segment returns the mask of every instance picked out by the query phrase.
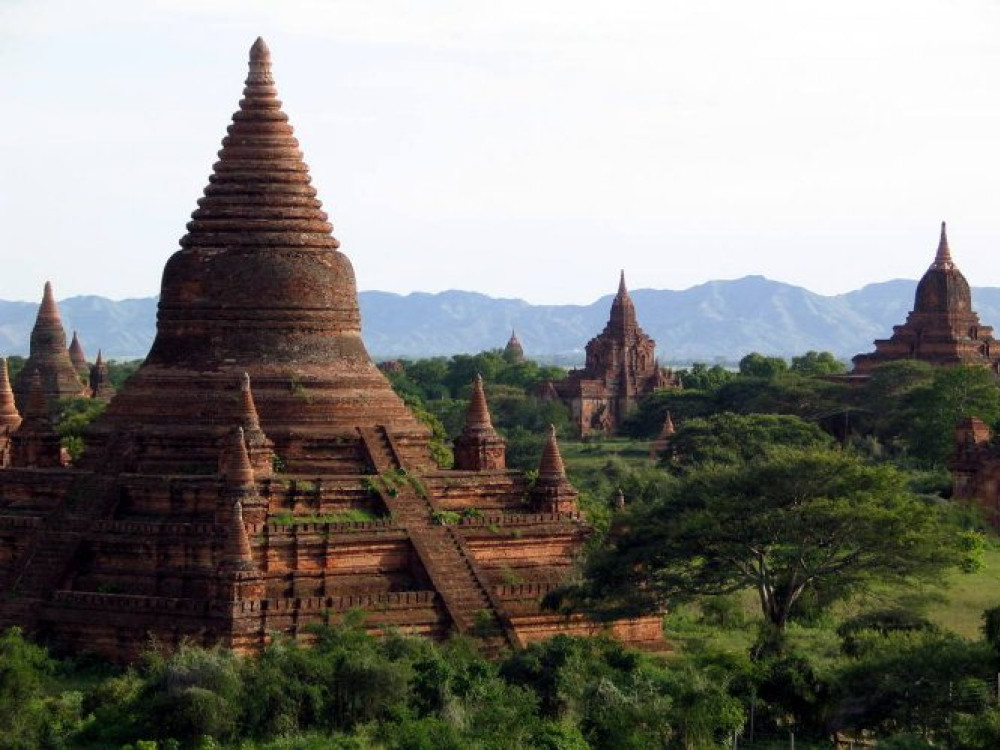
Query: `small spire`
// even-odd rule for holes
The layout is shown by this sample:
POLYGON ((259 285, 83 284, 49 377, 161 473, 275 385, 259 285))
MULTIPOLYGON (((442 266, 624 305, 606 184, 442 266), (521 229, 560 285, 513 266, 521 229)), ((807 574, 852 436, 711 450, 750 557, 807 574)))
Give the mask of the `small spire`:
POLYGON ((550 425, 547 441, 543 449, 538 472, 539 480, 561 480, 567 478, 557 439, 555 425, 550 425))
POLYGON ((668 409, 661 431, 661 437, 666 437, 675 434, 676 430, 673 422, 671 413, 668 409))
POLYGON ((478 372, 473 382, 473 386, 467 411, 465 424, 466 428, 492 428, 491 419, 484 391, 481 375, 478 372))
POLYGON ((623 268, 620 273, 620 281, 617 295, 620 297, 624 297, 628 295, 628 291, 626 285, 624 273, 623 268))
POLYGON ((102 354, 102 350, 99 348, 95 362, 95 366, 99 368, 104 365, 102 354))
POLYGON ((68 350, 71 362, 76 370, 81 376, 85 377, 89 376, 89 365, 85 353, 79 340, 78 333, 74 330, 72 336, 72 340, 68 350))
POLYGON ((949 270, 955 267, 950 251, 946 230, 946 222, 941 221, 941 230, 939 244, 932 267, 933 268, 949 270))
POLYGON ((20 425, 22 420, 16 406, 9 376, 8 365, 6 358, 0 358, 0 429, 8 428, 11 433, 20 425))
POLYGON ((255 480, 254 474, 246 447, 243 428, 239 426, 230 433, 224 453, 227 454, 223 463, 223 471, 226 482, 239 486, 253 485, 255 480))
POLYGON ((253 562, 252 550, 243 517, 241 501, 237 500, 233 504, 230 516, 229 532, 226 537, 224 559, 224 563, 231 567, 251 567, 253 562))
POLYGON ((241 379, 241 419, 244 430, 248 432, 257 432, 261 430, 258 413, 256 408, 251 389, 250 377, 248 373, 244 372, 241 379))

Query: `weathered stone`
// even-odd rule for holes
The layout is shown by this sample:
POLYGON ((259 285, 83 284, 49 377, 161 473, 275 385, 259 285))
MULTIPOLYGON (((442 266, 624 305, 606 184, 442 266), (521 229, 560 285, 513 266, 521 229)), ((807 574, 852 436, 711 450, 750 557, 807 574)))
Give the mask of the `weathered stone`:
POLYGON ((28 399, 32 374, 38 372, 45 401, 50 412, 54 414, 57 408, 56 402, 63 398, 87 396, 87 391, 70 357, 66 342, 66 337, 50 283, 46 281, 43 296, 30 338, 29 356, 13 385, 16 402, 23 412, 28 399))
MULTIPOLYGON (((481 383, 474 390, 465 436, 475 455, 461 461, 471 470, 440 470, 429 455, 430 432, 406 408, 368 356, 361 339, 355 280, 349 260, 339 252, 274 89, 268 49, 261 39, 252 46, 245 92, 189 230, 164 271, 156 338, 149 356, 84 435, 87 449, 75 468, 0 469, 0 627, 12 624, 43 630, 54 640, 124 660, 136 658, 151 634, 167 647, 187 639, 250 651, 262 649, 273 633, 308 639, 307 625, 339 620, 350 609, 363 609, 372 632, 390 628, 437 637, 488 630, 487 648, 518 645, 554 632, 591 632, 594 623, 541 613, 538 601, 567 575, 590 530, 575 511, 575 492, 561 471, 553 434, 542 461, 543 475, 530 498, 525 475, 503 469, 503 444, 491 427, 481 383)), ((30 434, 48 418, 32 408, 11 441, 30 434)), ((650 625, 622 630, 649 635, 650 625)))
POLYGON ((555 427, 550 425, 549 435, 543 450, 538 470, 538 476, 532 492, 532 501, 538 510, 545 513, 572 513, 577 511, 578 493, 568 480, 558 444, 555 427))
POLYGON ((586 364, 582 370, 574 370, 563 380, 544 384, 537 394, 543 398, 551 398, 553 393, 568 406, 581 435, 597 433, 615 434, 638 399, 656 389, 680 386, 671 372, 660 367, 655 357, 655 342, 638 326, 634 304, 627 290, 622 271, 618 292, 612 304, 610 318, 604 331, 586 344, 586 364))
POLYGON ((29 390, 20 426, 10 435, 10 465, 14 467, 35 468, 48 468, 61 466, 63 462, 60 438, 56 432, 51 418, 41 375, 36 368, 27 379, 29 390))
POLYGON ((492 426, 481 376, 477 374, 472 389, 463 432, 455 439, 454 446, 455 468, 459 470, 476 471, 493 471, 505 469, 505 442, 492 426))
POLYGON ((81 378, 89 379, 90 373, 90 365, 87 360, 86 356, 78 337, 77 331, 72 331, 72 339, 69 348, 69 355, 74 367, 81 378))
POLYGON ((982 325, 973 309, 969 284, 952 259, 944 222, 942 222, 939 243, 933 262, 918 284, 913 308, 904 324, 895 326, 889 339, 875 340, 875 352, 857 355, 853 359, 855 375, 866 375, 879 364, 900 359, 917 359, 937 365, 982 364, 1000 372, 1000 343, 993 336, 993 327, 982 325))

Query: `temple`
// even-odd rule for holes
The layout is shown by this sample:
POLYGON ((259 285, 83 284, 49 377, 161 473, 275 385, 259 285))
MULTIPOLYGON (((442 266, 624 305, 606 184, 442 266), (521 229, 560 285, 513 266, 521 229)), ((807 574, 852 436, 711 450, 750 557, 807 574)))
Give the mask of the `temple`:
POLYGON ((516 363, 525 361, 525 355, 523 347, 517 336, 515 331, 512 330, 511 335, 503 351, 504 358, 509 362, 516 363))
POLYGON ((612 304, 609 320, 602 333, 587 343, 585 368, 571 371, 565 379, 544 384, 537 394, 543 398, 557 398, 567 405, 581 436, 599 433, 611 435, 616 433, 627 415, 641 397, 659 388, 679 386, 671 372, 660 367, 655 355, 655 343, 638 325, 634 304, 628 292, 622 271, 617 294, 612 304))
MULTIPOLYGON (((562 466, 555 435, 549 435, 534 488, 524 474, 506 469, 504 443, 492 427, 482 381, 475 381, 453 471, 439 468, 430 454, 430 430, 410 412, 369 357, 362 339, 354 273, 327 220, 275 88, 268 48, 260 38, 252 46, 245 88, 207 185, 177 250, 164 267, 155 340, 146 359, 86 431, 84 456, 73 467, 52 466, 50 430, 39 410, 45 396, 39 375, 32 377, 30 407, 11 436, 12 464, 0 470, 0 626, 19 624, 71 649, 88 649, 122 661, 135 658, 153 635, 161 644, 219 643, 245 653, 259 650, 276 634, 308 639, 311 625, 335 622, 349 610, 361 610, 373 633, 389 627, 439 638, 453 632, 480 636, 487 650, 514 647, 560 632, 589 633, 608 629, 636 644, 662 644, 659 617, 604 624, 543 610, 539 601, 566 578, 590 533, 562 466), (18 450, 21 435, 35 453, 18 450)), ((0 421, 15 419, 6 403, 0 380, 0 421)))
POLYGON ((32 376, 37 372, 41 379, 41 387, 47 408, 54 414, 58 399, 89 396, 83 381, 72 360, 66 341, 66 336, 50 282, 45 282, 43 296, 30 337, 29 357, 15 379, 13 390, 18 407, 23 411, 27 406, 32 376))
POLYGON ((918 283, 913 308, 904 324, 895 326, 889 339, 875 340, 875 352, 857 355, 853 359, 855 375, 866 375, 876 366, 893 360, 912 359, 926 361, 936 365, 981 364, 1000 372, 1000 343, 993 336, 993 328, 982 324, 973 309, 969 284, 952 259, 944 222, 942 222, 939 244, 933 262, 918 283))

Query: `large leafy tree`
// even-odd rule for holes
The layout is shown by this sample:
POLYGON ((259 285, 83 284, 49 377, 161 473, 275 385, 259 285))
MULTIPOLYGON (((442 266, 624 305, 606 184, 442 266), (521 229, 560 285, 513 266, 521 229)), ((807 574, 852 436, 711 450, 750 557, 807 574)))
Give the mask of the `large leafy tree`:
POLYGON ((616 521, 608 536, 608 543, 591 558, 587 571, 588 582, 570 595, 583 605, 617 611, 657 610, 668 601, 692 596, 726 594, 750 588, 757 593, 764 618, 783 630, 802 594, 821 587, 827 601, 848 596, 876 582, 929 579, 962 562, 964 538, 951 527, 942 508, 907 491, 904 476, 889 466, 868 464, 838 450, 775 448, 757 460, 725 466, 713 465, 688 474, 658 501, 634 506, 616 521))

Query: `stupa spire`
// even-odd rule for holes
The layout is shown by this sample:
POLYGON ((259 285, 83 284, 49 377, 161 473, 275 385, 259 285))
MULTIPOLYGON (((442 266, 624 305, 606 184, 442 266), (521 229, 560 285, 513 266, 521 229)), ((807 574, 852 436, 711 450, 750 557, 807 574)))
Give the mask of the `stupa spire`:
POLYGON ((99 349, 94 365, 90 368, 89 379, 90 393, 93 398, 108 401, 115 395, 115 389, 111 381, 108 367, 102 356, 102 351, 99 349))
POLYGON ((76 331, 72 331, 72 339, 69 348, 69 355, 74 367, 81 377, 87 378, 89 375, 90 367, 76 331))
POLYGON ((11 433, 20 426, 22 419, 16 407, 9 377, 8 364, 6 358, 0 358, 0 433, 7 427, 11 433))
POLYGON ((252 486, 255 481, 254 473, 250 461, 246 446, 243 428, 239 426, 229 434, 228 443, 223 452, 224 456, 222 472, 227 483, 240 487, 252 486))
POLYGON ((565 469, 558 444, 555 426, 550 425, 547 441, 543 449, 538 471, 539 479, 548 481, 566 479, 565 469))
POLYGON ((233 503, 225 541, 223 564, 229 568, 253 568, 252 550, 244 521, 241 501, 237 500, 233 503))
POLYGON ((492 428, 491 419, 486 399, 481 375, 478 372, 474 380, 468 408, 466 414, 466 419, 465 424, 466 428, 492 428))
POLYGON ((946 222, 942 221, 938 248, 933 262, 931 268, 949 270, 955 267, 950 251, 946 229, 946 222))
POLYGON ((261 432, 261 428, 258 413, 253 398, 249 374, 244 372, 241 378, 241 415, 242 427, 247 433, 254 432, 261 432))
POLYGON ((637 328, 636 311, 625 282, 624 269, 620 275, 620 280, 617 293, 612 304, 608 328, 617 336, 626 336, 630 330, 637 328))

